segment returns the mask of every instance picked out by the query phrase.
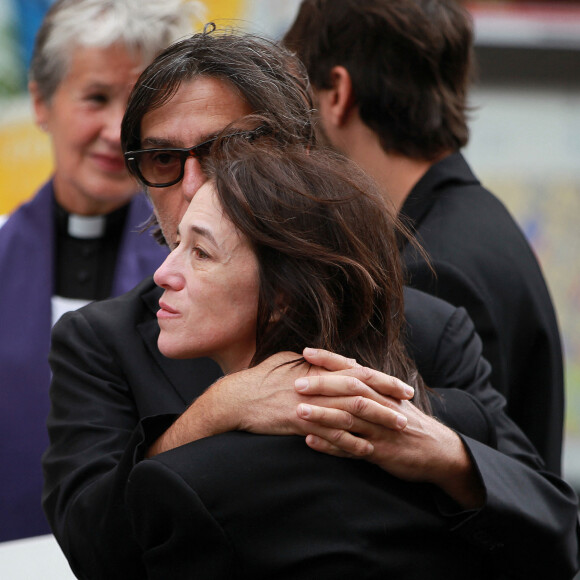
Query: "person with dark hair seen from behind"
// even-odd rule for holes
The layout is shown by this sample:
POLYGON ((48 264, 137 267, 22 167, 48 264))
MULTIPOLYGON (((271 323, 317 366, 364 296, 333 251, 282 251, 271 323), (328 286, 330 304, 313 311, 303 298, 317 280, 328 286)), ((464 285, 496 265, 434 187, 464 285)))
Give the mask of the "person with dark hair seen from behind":
POLYGON ((0 480, 0 542, 50 533, 41 505, 42 480, 41 457, 48 444, 46 421, 49 409, 50 368, 47 361, 51 328, 63 313, 99 299, 120 295, 152 273, 167 254, 149 235, 138 235, 143 223, 149 219, 151 206, 124 165, 120 141, 120 124, 133 83, 155 55, 179 37, 192 32, 192 17, 198 5, 174 0, 159 3, 153 0, 59 0, 51 6, 38 32, 31 65, 29 87, 37 125, 50 136, 54 165, 52 178, 33 197, 11 215, 0 230, 0 301, 4 305, 0 313, 0 423, 1 427, 0 458, 2 473, 0 480))
MULTIPOLYGON (((481 356, 481 344, 465 312, 417 290, 404 289, 404 339, 410 356, 429 388, 447 389, 433 405, 436 418, 463 435, 445 431, 453 442, 443 454, 431 451, 444 427, 429 419, 418 425, 417 407, 407 402, 416 391, 401 380, 321 348, 303 350, 310 369, 286 363, 300 358, 300 353, 282 351, 247 369, 222 376, 220 368, 208 358, 167 359, 159 350, 157 317, 162 291, 148 278, 124 296, 86 306, 63 316, 53 329, 50 363, 53 375, 48 426, 51 443, 42 461, 45 475, 43 506, 55 535, 76 575, 81 578, 145 578, 149 554, 129 516, 128 480, 146 457, 163 459, 169 451, 183 449, 190 443, 236 430, 265 435, 300 435, 311 448, 347 458, 362 458, 396 477, 422 483, 460 485, 475 476, 476 483, 463 490, 477 495, 463 503, 456 489, 441 490, 441 510, 450 536, 461 536, 471 548, 493 560, 493 567, 521 576, 533 570, 567 577, 577 566, 577 497, 566 483, 548 472, 525 437, 503 411, 505 400, 489 385, 489 365, 481 356), (448 452, 462 459, 454 467, 464 476, 441 479, 448 452)), ((175 249, 179 223, 211 174, 212 142, 223 132, 245 135, 258 146, 263 138, 274 148, 316 150, 309 82, 299 61, 279 45, 252 35, 214 31, 210 25, 203 32, 170 46, 145 70, 135 85, 122 123, 121 138, 128 166, 147 187, 163 237, 175 249), (267 118, 271 131, 263 133, 247 120, 251 113, 267 118)), ((210 298, 194 324, 201 334, 206 320, 217 315, 210 298)), ((222 324, 226 329, 239 313, 224 308, 222 324)), ((151 507, 163 511, 163 497, 151 498, 151 507)), ((227 464, 225 473, 220 483, 228 485, 227 464)), ((182 536, 190 548, 192 539, 182 536)))
POLYGON ((560 474, 564 409, 563 356, 555 312, 543 275, 533 252, 520 229, 500 201, 482 187, 459 151, 468 143, 467 96, 473 61, 472 20, 465 8, 454 0, 305 0, 282 42, 304 62, 312 84, 319 114, 319 132, 326 142, 353 160, 375 178, 430 257, 430 265, 405 240, 401 241, 403 258, 408 274, 407 284, 467 309, 483 342, 483 354, 492 365, 492 384, 507 398, 507 412, 537 448, 550 470, 560 474))

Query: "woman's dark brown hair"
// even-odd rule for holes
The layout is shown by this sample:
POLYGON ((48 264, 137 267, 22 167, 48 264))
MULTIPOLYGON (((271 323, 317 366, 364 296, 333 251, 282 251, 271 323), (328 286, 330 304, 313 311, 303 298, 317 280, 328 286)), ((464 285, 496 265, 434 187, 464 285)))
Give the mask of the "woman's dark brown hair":
POLYGON ((401 335, 404 321, 402 277, 396 234, 400 229, 394 210, 388 207, 371 179, 345 158, 325 150, 308 150, 301 146, 288 144, 282 147, 274 137, 262 137, 252 142, 239 138, 224 138, 216 142, 209 157, 203 163, 204 172, 215 181, 218 197, 225 214, 253 246, 260 267, 260 289, 258 311, 256 350, 252 365, 258 364, 272 354, 285 350, 300 352, 307 346, 326 349, 357 360, 361 364, 394 375, 416 388, 416 403, 425 409, 424 386, 404 348, 401 335))

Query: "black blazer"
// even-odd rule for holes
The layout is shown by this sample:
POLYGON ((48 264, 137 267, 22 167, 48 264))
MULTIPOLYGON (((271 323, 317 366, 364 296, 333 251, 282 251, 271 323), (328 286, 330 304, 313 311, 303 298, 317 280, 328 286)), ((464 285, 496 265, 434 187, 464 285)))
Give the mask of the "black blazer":
MULTIPOLYGON (((133 522, 135 536, 141 546, 149 580, 183 579, 216 580, 317 580, 405 578, 472 579, 490 580, 498 577, 493 560, 469 539, 453 533, 436 490, 429 485, 403 482, 370 463, 322 455, 309 449, 301 437, 277 437, 235 432, 199 440, 138 464, 131 473, 127 487, 127 508, 133 522)), ((448 390, 447 395, 459 395, 457 403, 466 414, 478 416, 481 412, 465 392, 448 390)))
MULTIPOLYGON (((125 498, 127 482, 133 468, 143 459, 145 450, 219 374, 218 366, 207 360, 168 360, 159 353, 156 345, 158 326, 155 316, 161 291, 148 279, 124 296, 91 305, 65 315, 54 328, 50 361, 53 374, 48 428, 51 443, 43 459, 45 479, 43 505, 53 531, 78 578, 144 578, 143 552, 132 529, 125 498)), ((448 516, 448 529, 504 566, 536 570, 549 569, 551 575, 576 566, 576 495, 565 483, 541 471, 543 465, 521 433, 503 413, 504 399, 488 385, 489 365, 481 359, 481 345, 464 311, 414 291, 406 292, 406 310, 420 368, 432 386, 463 387, 484 404, 496 428, 498 452, 466 436, 464 440, 480 474, 487 496, 486 505, 478 511, 448 516), (520 554, 530 546, 543 546, 520 559, 520 554)), ((471 421, 462 419, 466 432, 471 421)))
POLYGON ((401 214, 416 232, 419 241, 430 256, 437 278, 410 245, 404 247, 403 256, 411 286, 439 297, 456 306, 465 307, 483 342, 483 355, 492 365, 492 385, 507 398, 507 412, 534 444, 550 470, 559 474, 561 470, 564 402, 563 359, 558 327, 552 302, 539 265, 525 237, 503 204, 480 184, 461 155, 456 153, 433 165, 412 190, 401 210, 401 214))

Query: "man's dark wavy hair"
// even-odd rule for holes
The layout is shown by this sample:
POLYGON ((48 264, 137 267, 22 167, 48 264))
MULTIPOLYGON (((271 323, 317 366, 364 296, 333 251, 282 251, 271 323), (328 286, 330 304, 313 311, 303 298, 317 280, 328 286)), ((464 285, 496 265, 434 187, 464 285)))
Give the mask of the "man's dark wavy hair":
POLYGON ((379 137, 383 150, 422 160, 433 160, 449 150, 454 151, 465 145, 469 137, 466 117, 468 84, 470 80, 473 46, 472 20, 467 11, 455 0, 303 0, 296 19, 282 41, 285 46, 296 53, 305 65, 313 87, 317 89, 331 88, 331 69, 338 65, 346 67, 351 77, 355 101, 361 118, 379 137))
POLYGON ((276 124, 289 140, 306 143, 314 143, 314 134, 311 122, 311 115, 313 107, 309 82, 303 66, 290 52, 275 43, 255 35, 239 33, 233 30, 219 31, 210 22, 202 33, 195 34, 173 44, 158 56, 144 71, 133 88, 122 123, 121 138, 123 151, 141 149, 141 122, 145 114, 160 107, 172 98, 183 83, 202 77, 217 78, 228 82, 256 114, 263 113, 273 118, 276 124))

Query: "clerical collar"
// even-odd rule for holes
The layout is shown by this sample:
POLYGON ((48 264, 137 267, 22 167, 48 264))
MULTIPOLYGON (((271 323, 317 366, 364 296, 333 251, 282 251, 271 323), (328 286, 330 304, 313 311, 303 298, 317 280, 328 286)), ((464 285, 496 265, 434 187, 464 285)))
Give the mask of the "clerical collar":
POLYGON ((107 221, 106 216, 102 215, 96 216, 83 216, 75 214, 68 214, 67 232, 69 236, 79 239, 95 239, 103 237, 106 230, 107 221))
POLYGON ((106 215, 90 216, 86 216, 70 213, 60 206, 55 199, 55 214, 57 230, 63 234, 75 239, 82 240, 96 240, 111 235, 111 233, 118 230, 122 230, 127 214, 129 205, 128 204, 106 215))
POLYGON ((111 295, 117 260, 130 205, 129 203, 105 216, 89 217, 70 214, 57 204, 55 199, 54 203, 55 215, 55 248, 54 295, 66 298, 89 300, 103 299, 111 295))

